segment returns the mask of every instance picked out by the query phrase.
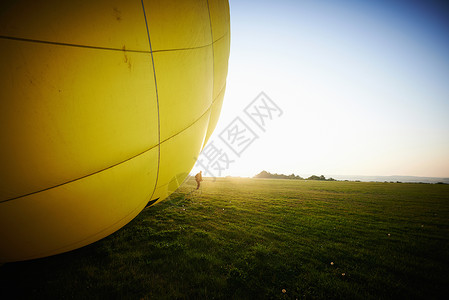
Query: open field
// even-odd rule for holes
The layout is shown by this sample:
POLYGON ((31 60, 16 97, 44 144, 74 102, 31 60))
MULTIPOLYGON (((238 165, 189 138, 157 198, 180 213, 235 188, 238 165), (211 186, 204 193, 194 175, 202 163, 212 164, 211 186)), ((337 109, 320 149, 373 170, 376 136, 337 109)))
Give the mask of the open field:
POLYGON ((0 298, 12 292, 15 297, 38 298, 101 298, 152 299, 197 298, 236 299, 242 298, 315 299, 446 299, 449 289, 449 185, 281 180, 247 179, 226 178, 215 181, 206 178, 201 191, 193 191, 194 183, 191 179, 168 199, 144 211, 129 224, 111 236, 84 248, 61 255, 32 261, 6 264, 0 267, 0 298))

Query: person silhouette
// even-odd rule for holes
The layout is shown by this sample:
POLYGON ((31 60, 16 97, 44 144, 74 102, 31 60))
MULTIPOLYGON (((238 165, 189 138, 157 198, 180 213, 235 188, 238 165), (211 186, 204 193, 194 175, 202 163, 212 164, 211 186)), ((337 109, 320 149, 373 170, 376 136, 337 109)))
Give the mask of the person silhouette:
POLYGON ((200 182, 203 181, 202 176, 202 171, 201 171, 195 175, 195 179, 197 183, 197 187, 196 189, 198 190, 200 186, 200 182))

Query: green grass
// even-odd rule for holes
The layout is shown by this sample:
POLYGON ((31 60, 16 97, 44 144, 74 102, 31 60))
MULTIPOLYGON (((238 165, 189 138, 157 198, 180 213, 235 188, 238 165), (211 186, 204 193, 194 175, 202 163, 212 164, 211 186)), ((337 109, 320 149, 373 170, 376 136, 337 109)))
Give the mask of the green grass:
POLYGON ((168 199, 145 210, 129 224, 111 236, 84 248, 57 256, 31 261, 5 264, 0 269, 1 293, 15 292, 16 297, 37 298, 89 298, 172 299, 176 298, 203 299, 264 299, 268 298, 283 299, 446 299, 449 289, 449 185, 382 183, 304 181, 294 180, 230 179, 206 180, 201 192, 193 192, 194 182, 189 180, 168 199))

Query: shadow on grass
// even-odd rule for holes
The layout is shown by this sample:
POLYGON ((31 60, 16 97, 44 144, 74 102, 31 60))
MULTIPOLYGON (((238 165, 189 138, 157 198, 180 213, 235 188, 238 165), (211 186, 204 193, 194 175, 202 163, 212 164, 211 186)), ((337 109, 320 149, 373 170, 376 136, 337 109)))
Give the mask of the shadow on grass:
POLYGON ((447 235, 449 214, 448 188, 440 186, 338 182, 302 182, 220 179, 215 182, 205 181, 203 190, 196 191, 194 182, 188 181, 168 199, 144 210, 130 223, 112 235, 95 243, 71 252, 36 260, 5 264, 0 267, 0 298, 53 299, 79 298, 96 299, 210 299, 291 299, 341 299, 356 298, 379 299, 422 298, 443 299, 449 285, 445 267, 449 262, 449 239, 447 235))

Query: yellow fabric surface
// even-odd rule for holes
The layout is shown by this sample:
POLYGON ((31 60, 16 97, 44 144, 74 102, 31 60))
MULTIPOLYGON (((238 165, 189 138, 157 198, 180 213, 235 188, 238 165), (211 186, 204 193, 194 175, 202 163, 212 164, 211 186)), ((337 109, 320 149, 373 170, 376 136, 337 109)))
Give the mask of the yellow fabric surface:
POLYGON ((139 1, 115 0, 87 1, 19 0, 0 3, 0 71, 1 77, 0 102, 0 262, 23 260, 47 256, 75 249, 96 241, 116 231, 135 217, 150 200, 162 201, 183 182, 217 123, 224 95, 229 53, 229 6, 226 0, 139 1))

